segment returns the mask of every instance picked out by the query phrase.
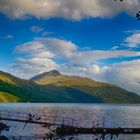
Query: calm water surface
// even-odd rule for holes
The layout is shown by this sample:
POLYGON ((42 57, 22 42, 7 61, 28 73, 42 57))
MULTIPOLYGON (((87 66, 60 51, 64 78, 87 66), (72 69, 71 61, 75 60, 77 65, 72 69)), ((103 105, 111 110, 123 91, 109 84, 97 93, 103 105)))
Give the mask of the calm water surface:
MULTIPOLYGON (((67 117, 71 117, 76 119, 79 120, 85 120, 83 121, 82 121, 82 125, 88 127, 86 126, 90 126, 93 124, 93 120, 99 121, 99 125, 103 125, 106 127, 140 127, 140 105, 116 105, 108 104, 110 105, 98 104, 36 104, 28 103, 24 104, 20 103, 22 104, 0 104, 0 111, 6 110, 8 111, 17 112, 30 113, 45 114, 51 116, 67 117)), ((10 131, 2 133, 9 137, 9 139, 13 139, 13 136, 17 138, 17 137, 23 140, 35 140, 40 139, 37 137, 44 134, 47 132, 46 128, 43 128, 39 125, 27 124, 27 125, 24 129, 24 123, 20 123, 6 122, 10 127, 10 131)), ((115 136, 113 140, 140 140, 140 135, 120 135, 118 139, 115 136)), ((76 136, 76 140, 93 140, 97 137, 94 136, 88 135, 78 135, 80 136, 76 136)), ((106 138, 106 140, 109 140, 109 138, 106 138)))

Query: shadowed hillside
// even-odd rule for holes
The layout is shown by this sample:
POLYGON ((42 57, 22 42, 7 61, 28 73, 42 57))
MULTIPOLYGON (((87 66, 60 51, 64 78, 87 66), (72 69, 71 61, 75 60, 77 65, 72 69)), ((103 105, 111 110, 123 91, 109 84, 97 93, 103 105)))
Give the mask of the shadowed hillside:
POLYGON ((47 102, 56 103, 54 102, 61 103, 140 103, 140 96, 134 93, 129 92, 117 86, 110 84, 101 82, 97 82, 88 78, 79 77, 75 76, 66 76, 55 70, 52 71, 37 75, 30 80, 26 80, 20 79, 9 74, 4 72, 0 72, 0 102, 47 102))

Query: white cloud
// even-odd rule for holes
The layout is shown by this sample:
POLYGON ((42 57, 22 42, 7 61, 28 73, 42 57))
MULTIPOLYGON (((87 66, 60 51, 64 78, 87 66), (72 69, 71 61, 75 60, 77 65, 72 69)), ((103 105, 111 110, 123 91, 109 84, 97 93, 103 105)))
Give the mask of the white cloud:
POLYGON ((46 49, 55 54, 56 56, 61 57, 66 57, 68 58, 72 56, 74 51, 76 51, 77 47, 75 44, 70 41, 65 40, 61 39, 53 38, 45 38, 47 39, 42 39, 38 40, 43 43, 44 43, 46 49))
POLYGON ((38 33, 44 30, 44 29, 38 26, 33 26, 29 29, 33 32, 38 33))
POLYGON ((28 42, 27 42, 18 46, 14 49, 16 53, 24 54, 22 55, 23 57, 22 58, 18 58, 13 67, 16 72, 17 76, 21 76, 21 72, 24 77, 30 77, 35 75, 41 72, 45 72, 52 69, 57 69, 65 73, 72 75, 88 76, 93 75, 96 80, 98 80, 97 74, 101 76, 101 73, 103 73, 108 70, 108 67, 105 67, 101 68, 97 65, 94 63, 99 60, 103 60, 113 58, 127 57, 131 57, 140 56, 140 52, 125 50, 113 50, 109 51, 99 50, 80 50, 79 47, 70 41, 54 38, 37 38, 32 41, 28 42), (19 70, 19 75, 18 73, 19 70))
POLYGON ((69 58, 70 57, 74 54, 72 53, 75 52, 77 48, 77 46, 73 43, 70 41, 54 38, 38 38, 36 39, 32 40, 34 41, 27 42, 16 47, 15 50, 16 53, 26 53, 30 54, 41 53, 46 54, 46 52, 51 54, 55 54, 55 56, 60 58, 61 57, 69 58))
POLYGON ((53 58, 55 55, 49 51, 44 51, 40 53, 36 53, 32 56, 36 57, 43 58, 53 58))
POLYGON ((123 50, 113 50, 109 51, 99 50, 92 50, 88 51, 81 51, 83 52, 78 51, 75 53, 73 53, 72 58, 71 56, 70 62, 76 64, 80 65, 91 64, 95 62, 96 61, 100 60, 104 60, 114 58, 118 58, 131 57, 140 56, 140 52, 135 51, 123 50))
POLYGON ((140 60, 135 60, 131 61, 128 61, 115 64, 112 66, 106 71, 103 72, 101 76, 101 80, 102 80, 116 84, 130 91, 132 91, 138 93, 140 96, 140 82, 139 84, 140 80, 140 60))
POLYGON ((134 33, 128 37, 126 38, 125 43, 126 46, 134 48, 139 47, 140 47, 140 33, 138 32, 136 32, 134 33))
POLYGON ((27 42, 23 44, 16 47, 15 50, 16 53, 38 53, 43 51, 44 49, 44 44, 37 40, 35 40, 33 41, 27 42))
POLYGON ((80 65, 84 65, 93 64, 95 61, 100 60, 108 59, 113 58, 127 57, 131 57, 140 56, 140 52, 135 51, 123 50, 113 50, 109 51, 99 50, 90 50, 80 51, 78 46, 71 42, 66 40, 54 38, 37 38, 32 41, 28 42, 27 42, 23 44, 16 47, 15 51, 18 53, 24 53, 32 55, 37 55, 37 54, 41 56, 42 53, 42 56, 48 55, 45 57, 54 57, 58 59, 58 60, 62 60, 68 62, 72 64, 80 65))
POLYGON ((26 78, 24 77, 28 78, 40 73, 47 71, 54 70, 52 69, 57 69, 58 65, 52 60, 48 58, 41 58, 37 57, 33 57, 31 58, 19 58, 17 59, 15 64, 12 66, 13 70, 13 73, 17 76, 21 76, 19 77, 26 78))
POLYGON ((49 35, 54 33, 52 32, 46 32, 45 30, 42 34, 43 37, 44 35, 44 37, 49 35))
POLYGON ((14 37, 14 36, 10 34, 7 34, 7 35, 0 37, 0 39, 5 39, 6 40, 15 38, 14 37))
POLYGON ((107 17, 111 17, 121 12, 125 12, 131 15, 135 15, 135 14, 139 9, 140 1, 138 0, 126 0, 123 2, 116 2, 115 4, 114 0, 28 0, 28 2, 25 2, 25 0, 1 0, 0 3, 0 11, 8 16, 8 17, 21 19, 25 18, 29 16, 34 16, 38 18, 43 18, 60 17, 68 19, 80 20, 81 19, 91 17, 103 17, 101 18, 107 17))
POLYGON ((119 49, 119 46, 114 46, 110 49, 115 50, 119 49))
POLYGON ((83 76, 87 77, 87 70, 89 70, 85 67, 76 66, 68 64, 63 64, 59 66, 58 70, 62 72, 63 74, 67 75, 78 76, 82 76, 83 78, 83 76))
POLYGON ((95 65, 92 65, 89 69, 90 72, 95 74, 99 74, 100 72, 101 71, 99 66, 94 64, 95 65))

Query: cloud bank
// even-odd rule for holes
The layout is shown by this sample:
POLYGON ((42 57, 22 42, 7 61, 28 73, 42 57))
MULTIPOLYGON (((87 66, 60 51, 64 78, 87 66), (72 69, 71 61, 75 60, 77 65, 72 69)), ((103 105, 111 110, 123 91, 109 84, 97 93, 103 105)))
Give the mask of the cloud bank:
POLYGON ((118 1, 114 3, 114 0, 29 0, 25 2, 25 0, 1 0, 0 3, 0 11, 9 17, 15 19, 24 19, 28 17, 29 16, 34 16, 38 18, 47 18, 58 17, 68 19, 76 20, 80 20, 84 18, 92 17, 94 18, 99 17, 103 18, 108 17, 113 17, 113 16, 122 12, 126 12, 127 14, 134 15, 139 9, 140 1, 138 0, 124 0, 124 2, 123 3, 118 1))
POLYGON ((126 38, 125 43, 126 46, 132 48, 136 48, 140 47, 140 31, 138 32, 138 31, 133 33, 128 37, 126 38))
POLYGON ((114 65, 105 71, 104 72, 102 75, 102 79, 104 79, 104 81, 110 82, 118 85, 130 91, 136 92, 136 93, 140 94, 140 60, 134 60, 132 61, 128 61, 114 64, 114 65))
POLYGON ((140 89, 140 60, 121 62, 107 66, 105 65, 101 67, 98 63, 99 62, 97 61, 110 59, 115 58, 119 58, 132 57, 140 56, 140 52, 136 51, 128 50, 110 50, 106 51, 102 50, 80 50, 80 47, 75 44, 72 42, 67 40, 55 38, 36 38, 33 40, 20 45, 15 47, 15 53, 20 54, 20 57, 17 58, 15 63, 12 67, 15 75, 25 78, 25 77, 28 78, 40 73, 52 70, 52 69, 56 69, 64 73, 63 74, 84 76, 92 78, 96 80, 114 83, 126 89, 139 93, 140 89))

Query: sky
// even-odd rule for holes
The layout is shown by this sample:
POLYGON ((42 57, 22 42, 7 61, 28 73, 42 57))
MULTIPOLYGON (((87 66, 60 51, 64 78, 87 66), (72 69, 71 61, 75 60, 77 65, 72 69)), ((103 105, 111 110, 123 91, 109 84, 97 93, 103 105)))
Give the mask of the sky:
POLYGON ((24 79, 28 79, 35 75, 55 69, 67 75, 74 75, 92 78, 94 80, 112 83, 133 92, 140 94, 140 21, 136 19, 136 14, 140 9, 140 0, 124 0, 123 2, 111 0, 28 0, 25 4, 25 0, 0 0, 0 70, 7 72, 24 79))

